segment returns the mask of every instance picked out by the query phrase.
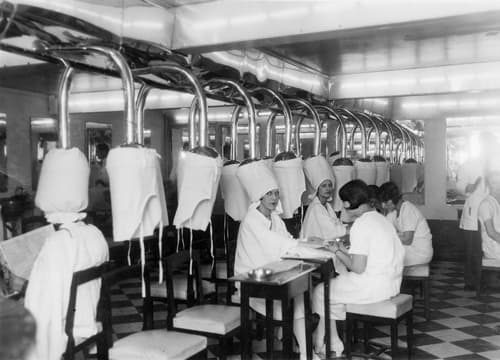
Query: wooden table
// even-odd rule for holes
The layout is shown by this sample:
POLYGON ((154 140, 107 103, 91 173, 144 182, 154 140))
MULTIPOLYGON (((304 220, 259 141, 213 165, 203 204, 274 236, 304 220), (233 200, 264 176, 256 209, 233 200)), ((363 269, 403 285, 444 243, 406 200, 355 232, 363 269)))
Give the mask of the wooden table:
POLYGON ((251 325, 249 301, 251 297, 266 299, 266 340, 268 357, 273 357, 273 332, 274 328, 273 321, 273 300, 281 300, 282 312, 283 336, 283 356, 288 359, 292 358, 293 350, 293 298, 302 294, 304 297, 304 304, 306 335, 306 346, 308 359, 312 359, 312 332, 309 325, 310 323, 309 319, 311 314, 310 293, 311 287, 311 273, 316 269, 317 265, 300 262, 297 262, 297 266, 288 270, 271 275, 268 279, 258 281, 249 277, 247 274, 240 274, 228 279, 231 281, 240 282, 241 302, 241 356, 242 360, 251 359, 251 338, 250 333, 251 325))
POLYGON ((320 280, 323 284, 324 288, 324 304, 325 334, 325 338, 326 352, 327 360, 330 356, 331 348, 331 341, 330 337, 331 329, 330 325, 331 321, 330 316, 330 290, 329 292, 330 279, 336 276, 335 268, 332 257, 305 258, 299 257, 284 257, 281 259, 294 259, 303 261, 307 263, 314 264, 316 267, 315 272, 320 273, 320 280))

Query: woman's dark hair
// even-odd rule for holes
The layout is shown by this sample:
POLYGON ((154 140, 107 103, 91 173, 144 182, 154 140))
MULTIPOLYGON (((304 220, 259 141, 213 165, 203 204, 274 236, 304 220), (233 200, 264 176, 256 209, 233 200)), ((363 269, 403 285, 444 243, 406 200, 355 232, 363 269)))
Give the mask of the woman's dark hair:
POLYGON ((381 202, 385 202, 389 200, 393 200, 392 201, 395 206, 401 199, 402 195, 398 187, 395 183, 391 182, 387 182, 383 184, 382 184, 379 189, 379 193, 378 197, 381 202))
POLYGON ((370 190, 367 184, 360 179, 350 181, 340 188, 339 192, 339 196, 342 201, 346 201, 350 203, 349 209, 356 209, 360 206, 364 204, 368 204, 370 200, 370 190))

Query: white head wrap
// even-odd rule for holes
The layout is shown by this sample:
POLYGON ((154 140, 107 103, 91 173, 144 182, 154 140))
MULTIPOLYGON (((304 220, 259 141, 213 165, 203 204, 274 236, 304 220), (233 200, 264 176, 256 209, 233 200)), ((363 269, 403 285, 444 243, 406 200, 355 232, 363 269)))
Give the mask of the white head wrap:
POLYGON ((237 176, 245 189, 252 203, 259 201, 268 191, 279 188, 277 181, 273 173, 265 163, 263 160, 259 160, 240 166, 237 171, 237 176))
POLYGON ((354 165, 356 170, 356 178, 362 180, 368 185, 373 185, 376 183, 376 179, 377 175, 376 173, 377 169, 375 163, 370 161, 369 162, 361 161, 357 160, 354 165))
POLYGON ((293 217, 295 210, 301 206, 301 197, 306 189, 303 167, 303 162, 301 158, 293 158, 295 159, 282 160, 273 162, 273 170, 279 186, 280 194, 280 199, 282 203, 283 211, 282 218, 288 219, 293 217))
POLYGON ((331 180, 334 187, 335 181, 333 173, 331 167, 328 162, 323 156, 319 155, 319 156, 310 157, 304 161, 304 172, 314 191, 314 192, 308 196, 314 198, 321 183, 326 180, 331 180))
POLYGON ((241 222, 246 214, 249 204, 249 199, 241 183, 237 178, 236 173, 240 163, 234 163, 222 167, 221 184, 221 190, 224 203, 225 212, 233 219, 241 222))
POLYGON ((48 221, 55 223, 66 223, 76 221, 83 216, 79 212, 87 208, 88 204, 88 184, 90 171, 88 162, 84 154, 77 148, 69 149, 52 149, 45 157, 41 169, 35 201, 36 206, 46 213, 48 221))

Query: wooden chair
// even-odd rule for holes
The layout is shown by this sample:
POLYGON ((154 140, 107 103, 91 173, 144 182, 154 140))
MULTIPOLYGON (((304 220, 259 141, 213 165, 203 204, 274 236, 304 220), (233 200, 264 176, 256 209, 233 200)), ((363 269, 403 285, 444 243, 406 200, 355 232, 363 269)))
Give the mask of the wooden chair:
POLYGON ((401 358, 397 356, 398 325, 401 320, 406 319, 407 337, 407 353, 408 359, 411 359, 411 350, 413 339, 413 300, 411 295, 405 294, 399 294, 387 300, 369 304, 346 304, 346 335, 345 350, 347 359, 351 359, 353 354, 351 340, 353 339, 355 324, 358 321, 363 323, 365 353, 356 353, 357 356, 372 358, 368 353, 368 325, 374 324, 381 325, 390 325, 391 347, 391 354, 393 359, 401 358))
MULTIPOLYGON (((478 276, 476 287, 476 297, 481 295, 483 275, 484 272, 500 272, 500 259, 493 259, 485 258, 483 253, 481 264, 477 272, 478 276)), ((482 232, 481 222, 478 222, 478 230, 481 235, 482 232)))
MULTIPOLYGON (((129 278, 141 279, 141 269, 140 265, 119 267, 103 275, 103 289, 101 299, 101 306, 103 314, 103 320, 104 330, 107 336, 109 352, 109 360, 157 360, 178 359, 206 359, 207 355, 207 341, 206 337, 174 331, 169 331, 165 329, 147 329, 132 334, 122 338, 112 343, 112 329, 111 286, 122 280, 129 278)), ((146 296, 144 299, 144 307, 150 306, 151 300, 149 293, 149 278, 146 276, 144 280, 146 281, 146 296)), ((104 360, 108 360, 107 356, 104 360)))
POLYGON ((48 223, 45 218, 45 217, 41 215, 36 215, 38 216, 32 216, 24 218, 21 219, 21 232, 24 233, 28 232, 40 227, 47 225, 48 223))
MULTIPOLYGON (((131 276, 140 279, 140 266, 123 267, 111 270, 109 262, 100 266, 91 268, 74 273, 71 288, 65 328, 68 339, 67 349, 63 355, 63 359, 74 359, 77 352, 82 351, 86 352, 91 345, 97 344, 97 359, 102 360, 127 360, 131 359, 138 360, 194 359, 206 359, 206 351, 207 341, 204 337, 193 335, 167 331, 163 329, 159 330, 145 330, 120 339, 113 344, 111 297, 110 287, 119 281, 131 276), (73 334, 74 318, 78 287, 83 284, 101 278, 101 291, 96 320, 100 320, 98 327, 99 331, 91 337, 83 339, 74 338, 73 334)), ((145 301, 149 300, 146 295, 145 301)))
POLYGON ((420 289, 420 293, 423 299, 424 305, 424 315, 427 321, 431 320, 430 319, 430 268, 429 264, 418 264, 420 265, 405 266, 403 272, 403 276, 402 287, 406 286, 406 285, 411 287, 411 295, 413 295, 415 300, 415 287, 412 285, 417 285, 420 289))
POLYGON ((168 303, 167 328, 170 330, 175 330, 202 335, 218 339, 221 351, 220 358, 225 360, 226 356, 225 351, 235 335, 239 334, 241 320, 239 307, 215 304, 204 304, 202 281, 199 270, 199 252, 194 249, 190 257, 190 251, 183 251, 167 256, 164 262, 167 293, 169 294, 168 303), (188 287, 188 296, 194 299, 193 306, 187 308, 179 311, 177 305, 175 292, 176 288, 174 282, 178 280, 173 275, 179 275, 179 270, 186 279, 188 287))
MULTIPOLYGON (((97 355, 98 359, 107 359, 106 335, 103 329, 102 322, 98 322, 99 318, 96 318, 98 331, 97 333, 87 338, 75 338, 73 330, 76 310, 76 304, 78 287, 89 282, 101 279, 103 275, 106 271, 109 265, 108 263, 105 263, 100 266, 93 267, 80 271, 76 272, 73 274, 66 317, 65 332, 68 338, 66 349, 63 355, 64 360, 73 360, 78 352, 82 351, 87 354, 89 346, 96 344, 97 348, 97 355)), ((102 283, 101 285, 101 293, 102 291, 102 283)))

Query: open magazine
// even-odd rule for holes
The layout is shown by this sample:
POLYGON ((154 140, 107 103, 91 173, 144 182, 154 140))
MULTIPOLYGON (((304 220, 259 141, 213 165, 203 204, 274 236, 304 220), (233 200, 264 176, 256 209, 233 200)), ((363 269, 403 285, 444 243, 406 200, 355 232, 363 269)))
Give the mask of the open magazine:
POLYGON ((0 264, 14 275, 25 280, 28 280, 34 263, 39 253, 47 238, 55 232, 53 225, 47 225, 2 242, 0 242, 0 264))

